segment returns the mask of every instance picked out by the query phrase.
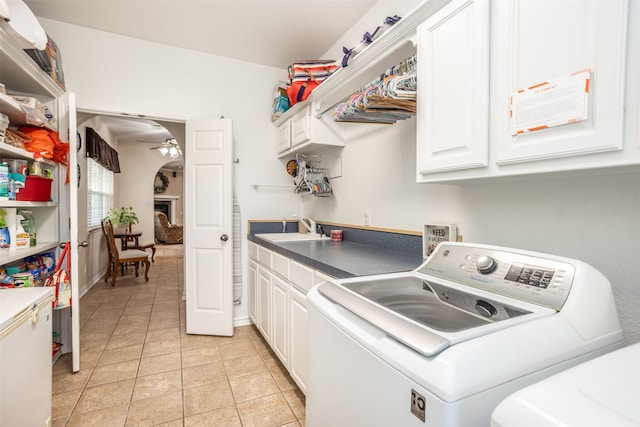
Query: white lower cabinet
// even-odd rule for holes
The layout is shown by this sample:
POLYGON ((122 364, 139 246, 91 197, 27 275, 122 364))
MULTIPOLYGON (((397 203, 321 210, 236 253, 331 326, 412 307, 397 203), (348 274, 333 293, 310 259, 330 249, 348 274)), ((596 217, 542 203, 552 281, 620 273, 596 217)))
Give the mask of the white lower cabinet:
POLYGON ((273 322, 272 326, 271 343, 271 347, 281 360, 286 367, 288 363, 288 327, 289 285, 286 281, 274 274, 272 277, 272 292, 271 309, 273 322))
POLYGON ((259 265, 258 272, 257 294, 258 300, 258 320, 257 327, 263 335, 267 342, 271 343, 271 317, 270 313, 271 299, 271 280, 272 276, 269 270, 259 265))
POLYGON ((332 278, 307 266, 271 251, 252 242, 249 242, 248 280, 249 292, 249 316, 285 367, 302 392, 306 394, 307 350, 307 307, 306 294, 314 285, 332 278))
POLYGON ((254 324, 258 323, 257 309, 258 305, 257 288, 258 266, 256 262, 249 258, 248 263, 248 276, 249 298, 249 316, 251 320, 254 324))
POLYGON ((289 364, 288 368, 291 376, 298 385, 303 393, 306 393, 307 355, 307 304, 306 295, 301 292, 292 286, 289 293, 289 312, 290 336, 291 340, 289 364))

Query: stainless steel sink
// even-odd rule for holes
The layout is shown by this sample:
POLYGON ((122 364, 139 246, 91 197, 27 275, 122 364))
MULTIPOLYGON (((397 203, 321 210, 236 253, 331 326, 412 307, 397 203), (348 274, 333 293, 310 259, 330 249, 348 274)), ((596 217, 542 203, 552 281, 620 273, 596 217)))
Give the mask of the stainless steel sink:
POLYGON ((330 238, 326 236, 318 234, 314 235, 309 234, 291 233, 264 233, 262 234, 256 234, 255 236, 263 239, 273 243, 289 242, 306 241, 312 241, 329 240, 330 238))

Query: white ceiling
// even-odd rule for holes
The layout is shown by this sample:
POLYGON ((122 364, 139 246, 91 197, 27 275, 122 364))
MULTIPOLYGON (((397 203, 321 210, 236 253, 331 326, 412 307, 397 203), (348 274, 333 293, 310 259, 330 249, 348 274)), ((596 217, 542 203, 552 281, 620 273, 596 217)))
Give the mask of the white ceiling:
MULTIPOLYGON (((356 21, 374 4, 377 0, 190 0, 23 0, 36 16, 154 42, 285 69, 294 59, 320 59, 356 21)), ((118 140, 162 141, 171 135, 166 130, 155 127, 153 121, 144 119, 102 116, 106 124, 118 140)))
POLYGON ((36 16, 173 46, 224 56, 285 69, 292 61, 300 59, 319 59, 377 0, 142 0, 141 0, 24 0, 36 16))

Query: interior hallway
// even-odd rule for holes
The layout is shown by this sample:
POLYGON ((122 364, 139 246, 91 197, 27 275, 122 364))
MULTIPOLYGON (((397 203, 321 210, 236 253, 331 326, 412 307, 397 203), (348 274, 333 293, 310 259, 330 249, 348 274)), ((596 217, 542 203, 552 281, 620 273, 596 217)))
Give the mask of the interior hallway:
POLYGON ((305 425, 304 397, 284 368, 253 326, 236 328, 234 337, 188 336, 185 331, 185 303, 182 299, 184 279, 182 245, 159 246, 149 273, 150 281, 146 283, 142 274, 136 279, 132 268, 116 282, 115 289, 100 280, 81 300, 81 371, 72 375, 70 353, 61 357, 53 367, 53 426, 251 426, 270 427, 279 426, 296 427, 305 425))

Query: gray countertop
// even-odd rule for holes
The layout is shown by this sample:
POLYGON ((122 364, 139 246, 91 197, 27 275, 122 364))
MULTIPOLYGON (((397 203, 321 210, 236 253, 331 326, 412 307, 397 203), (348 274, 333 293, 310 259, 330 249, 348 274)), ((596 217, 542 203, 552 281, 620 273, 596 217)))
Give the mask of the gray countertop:
POLYGON ((328 240, 316 241, 272 243, 250 234, 248 240, 289 258, 297 261, 336 278, 345 278, 389 273, 413 270, 423 263, 422 255, 346 241, 335 242, 328 240))

